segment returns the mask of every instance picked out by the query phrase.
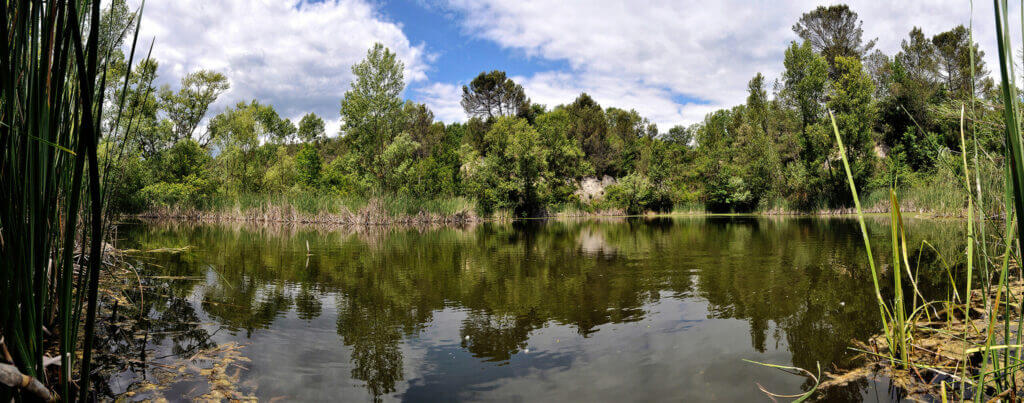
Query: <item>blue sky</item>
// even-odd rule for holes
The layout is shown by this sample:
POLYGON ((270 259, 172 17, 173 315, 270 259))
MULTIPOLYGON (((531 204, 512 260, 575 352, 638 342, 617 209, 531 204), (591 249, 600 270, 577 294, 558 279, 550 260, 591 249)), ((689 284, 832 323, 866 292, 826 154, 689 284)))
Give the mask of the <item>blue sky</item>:
MULTIPOLYGON (((352 79, 351 68, 376 41, 385 44, 405 62, 406 98, 427 104, 439 120, 450 122, 466 120, 459 103, 462 86, 482 71, 501 69, 523 86, 532 101, 550 106, 569 102, 585 91, 602 105, 636 110, 665 131, 675 124, 693 124, 711 111, 745 101, 747 81, 760 71, 772 82, 781 75, 783 51, 790 41, 797 39, 790 28, 802 13, 829 2, 812 1, 726 0, 712 2, 693 0, 557 0, 169 0, 148 2, 140 37, 155 39, 154 57, 160 62, 160 84, 174 85, 184 74, 199 69, 213 69, 227 74, 232 86, 211 109, 210 116, 239 101, 255 99, 274 105, 283 116, 295 119, 310 111, 323 116, 333 133, 340 126, 339 105, 352 79)), ((878 38, 877 48, 890 55, 898 52, 900 43, 914 25, 922 27, 928 36, 971 21, 970 2, 961 0, 880 1, 854 0, 847 2, 861 17, 866 38, 878 38)), ((975 11, 975 35, 993 66, 994 33, 990 3, 978 2, 975 11)))
POLYGON ((460 27, 459 19, 463 18, 456 10, 447 10, 439 5, 429 5, 422 1, 400 0, 387 0, 378 3, 383 18, 401 25, 402 30, 412 43, 424 43, 426 51, 436 57, 428 73, 432 80, 443 82, 459 82, 468 81, 483 71, 502 70, 512 76, 528 76, 541 71, 569 69, 568 64, 563 60, 551 60, 538 57, 529 57, 525 52, 514 49, 503 49, 497 44, 491 41, 475 37, 460 27))

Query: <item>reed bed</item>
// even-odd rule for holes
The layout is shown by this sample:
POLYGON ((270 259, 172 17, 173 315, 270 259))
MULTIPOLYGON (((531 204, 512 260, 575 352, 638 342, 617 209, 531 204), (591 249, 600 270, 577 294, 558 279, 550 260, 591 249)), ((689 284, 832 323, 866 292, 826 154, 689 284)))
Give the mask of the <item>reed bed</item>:
MULTIPOLYGON (((797 371, 813 381, 813 387, 803 394, 791 396, 801 400, 811 398, 817 390, 849 383, 862 378, 884 375, 911 397, 927 400, 956 401, 1016 401, 1024 397, 1024 311, 1024 277, 1021 270, 1020 237, 1016 236, 1024 221, 1024 149, 1021 133, 1019 97, 1016 86, 1006 0, 994 0, 1005 135, 1005 165, 1001 184, 991 167, 979 163, 978 153, 971 154, 964 116, 969 104, 961 106, 959 167, 962 177, 944 182, 957 184, 953 207, 958 207, 965 218, 966 237, 963 241, 964 267, 945 267, 951 285, 944 298, 927 300, 917 287, 917 268, 907 250, 903 211, 896 187, 889 188, 884 203, 878 195, 873 195, 872 209, 889 212, 892 294, 883 296, 880 272, 875 263, 865 221, 866 214, 853 179, 840 132, 831 114, 831 123, 854 202, 854 212, 859 220, 877 302, 881 333, 865 342, 855 342, 854 349, 868 358, 866 366, 848 372, 819 377, 804 369, 784 368, 797 371)), ((976 128, 972 126, 970 140, 977 151, 976 128)), ((935 198, 933 193, 914 195, 921 199, 935 198)), ((1024 29, 1024 14, 1022 10, 1021 23, 1024 29)))
POLYGON ((130 28, 135 30, 129 66, 137 43, 138 18, 121 31, 102 25, 100 1, 59 1, 25 0, 0 2, 0 13, 5 16, 0 28, 0 187, 5 196, 0 198, 0 346, 3 361, 11 363, 0 368, 1 378, 20 382, 0 382, 0 401, 49 400, 89 400, 96 318, 98 282, 101 268, 105 265, 103 168, 97 154, 103 134, 102 116, 114 116, 111 132, 127 127, 130 118, 121 119, 126 105, 105 105, 107 61, 114 47, 130 28), (44 388, 25 387, 37 384, 44 388))
POLYGON ((380 225, 445 223, 460 224, 479 220, 470 202, 462 198, 439 200, 414 201, 399 198, 343 199, 327 196, 302 196, 298 197, 263 195, 255 195, 215 201, 211 203, 214 207, 201 209, 197 208, 166 207, 153 209, 138 216, 145 218, 171 219, 216 222, 241 221, 271 223, 300 223, 350 225, 380 225))

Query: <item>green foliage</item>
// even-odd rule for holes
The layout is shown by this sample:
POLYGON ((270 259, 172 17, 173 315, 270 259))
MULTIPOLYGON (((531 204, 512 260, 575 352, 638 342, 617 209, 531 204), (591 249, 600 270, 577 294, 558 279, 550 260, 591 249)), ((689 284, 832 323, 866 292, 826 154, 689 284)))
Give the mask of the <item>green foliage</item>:
POLYGON ((284 147, 279 147, 277 150, 274 163, 265 171, 262 182, 263 184, 263 191, 274 193, 283 193, 299 180, 300 176, 297 167, 297 158, 289 155, 284 147))
POLYGON ((210 167, 212 160, 207 151, 203 150, 195 140, 185 139, 176 143, 170 148, 157 155, 150 163, 153 168, 153 176, 156 181, 173 182, 189 176, 208 176, 206 171, 210 167))
POLYGON ((526 96, 522 86, 507 77, 504 71, 495 70, 490 72, 482 72, 470 82, 469 86, 463 86, 463 91, 461 104, 468 116, 486 119, 490 119, 505 116, 517 116, 526 114, 530 111, 529 100, 526 96))
POLYGON ((173 183, 161 182, 149 185, 143 188, 140 192, 141 197, 148 201, 154 207, 177 208, 200 208, 204 199, 210 195, 208 183, 194 176, 188 176, 179 182, 173 183))
MULTIPOLYGON (((928 38, 920 28, 913 29, 894 57, 872 49, 874 40, 864 40, 859 17, 845 5, 819 7, 804 14, 792 29, 803 39, 784 48, 783 72, 777 79, 758 73, 748 82, 746 103, 709 113, 701 122, 688 126, 677 125, 664 132, 637 111, 619 106, 604 108, 585 92, 569 103, 551 108, 531 103, 523 88, 501 71, 483 72, 463 88, 462 105, 470 119, 464 123, 443 124, 426 105, 403 99, 405 65, 386 47, 376 43, 352 69, 355 78, 340 104, 341 131, 328 139, 323 118, 306 112, 296 126, 272 107, 254 100, 232 105, 211 118, 205 132, 194 133, 210 104, 229 86, 226 76, 203 70, 187 75, 179 91, 153 89, 158 63, 146 59, 129 73, 127 60, 113 51, 108 76, 114 82, 123 74, 126 91, 104 91, 103 98, 125 103, 138 137, 113 129, 112 136, 129 144, 123 180, 116 183, 113 206, 124 212, 159 206, 201 207, 203 198, 224 199, 295 193, 354 200, 416 200, 466 197, 484 214, 539 215, 551 210, 616 208, 635 213, 678 206, 700 206, 715 213, 783 209, 807 211, 850 206, 826 111, 833 111, 855 183, 869 195, 896 182, 917 190, 926 183, 943 190, 947 183, 928 179, 944 176, 943 153, 957 148, 959 106, 966 100, 980 101, 966 115, 976 123, 978 155, 1002 155, 1000 128, 983 122, 997 121, 1002 107, 991 95, 993 85, 981 60, 983 54, 962 25, 928 38), (581 190, 582 182, 618 180, 599 201, 600 189, 581 190)), ((104 126, 116 126, 115 114, 109 112, 102 120, 104 126)), ((116 2, 117 19, 133 18, 116 2)), ((920 198, 944 209, 934 196, 920 198)), ((112 18, 109 27, 125 23, 112 18)))
POLYGON ((179 91, 175 92, 166 85, 160 89, 159 94, 162 109, 173 125, 173 132, 172 143, 182 139, 191 138, 209 107, 219 96, 230 88, 230 84, 226 76, 217 72, 205 70, 201 70, 187 74, 181 79, 179 91))
POLYGON ((489 213, 499 210, 512 210, 516 216, 528 216, 540 213, 544 207, 541 202, 541 195, 546 191, 547 185, 543 179, 548 170, 547 151, 542 145, 540 136, 525 119, 502 117, 497 119, 485 136, 488 147, 484 155, 477 154, 475 150, 467 149, 465 158, 468 162, 465 173, 467 193, 475 197, 482 212, 489 213))
POLYGON ((309 144, 305 144, 301 148, 295 158, 295 166, 297 179, 302 185, 313 187, 319 183, 321 172, 321 158, 316 148, 309 144))
POLYGON ((358 169, 358 161, 355 155, 348 154, 334 158, 326 167, 322 175, 322 182, 324 187, 333 193, 343 197, 354 197, 361 196, 367 193, 372 184, 359 174, 358 169))
POLYGON ((804 13, 798 21, 792 28, 803 40, 811 45, 815 52, 820 53, 831 68, 830 77, 834 79, 841 75, 835 58, 842 57, 859 59, 867 54, 874 46, 876 40, 863 41, 863 22, 859 20, 858 14, 844 4, 827 6, 820 6, 810 12, 804 13))
POLYGON ((548 170, 546 180, 548 193, 544 198, 548 204, 557 205, 572 202, 578 181, 585 177, 593 174, 593 168, 587 160, 585 154, 577 142, 568 137, 569 115, 565 108, 560 108, 550 112, 542 114, 537 117, 535 126, 540 138, 543 147, 548 150, 547 161, 548 170))
POLYGON ((375 186, 384 186, 385 176, 389 168, 381 158, 387 146, 401 130, 400 124, 403 120, 403 103, 400 96, 404 88, 403 63, 397 59, 396 55, 382 45, 377 43, 368 51, 365 59, 352 67, 355 79, 351 84, 351 89, 346 92, 342 101, 340 113, 344 124, 345 139, 358 159, 360 172, 373 176, 376 180, 375 186))
MULTIPOLYGON (((804 129, 809 125, 820 119, 822 111, 821 105, 825 96, 828 66, 824 58, 814 52, 809 42, 805 41, 801 45, 793 41, 789 48, 785 51, 783 81, 784 86, 780 96, 796 109, 803 123, 804 129)), ((807 145, 805 141, 805 149, 807 145)))
POLYGON ((623 209, 628 214, 638 214, 648 211, 667 211, 672 207, 672 203, 667 194, 656 186, 645 176, 634 173, 624 177, 606 189, 605 200, 609 207, 623 209))
POLYGON ((314 113, 308 113, 301 118, 298 126, 297 133, 299 140, 307 143, 312 142, 319 142, 326 138, 325 125, 323 120, 314 113))
POLYGON ((843 141, 847 148, 847 152, 854 180, 858 187, 863 187, 872 174, 874 163, 874 149, 872 123, 876 118, 876 111, 873 99, 874 88, 872 80, 863 69, 859 61, 854 58, 840 56, 835 59, 835 68, 838 78, 833 82, 827 108, 833 112, 843 141))
MULTIPOLYGON (((151 180, 149 173, 143 160, 137 156, 122 156, 117 163, 117 171, 108 171, 108 175, 114 175, 113 179, 109 181, 109 186, 107 190, 109 194, 108 209, 119 212, 134 213, 142 212, 147 207, 148 201, 139 193, 151 180)), ((113 158, 105 155, 103 159, 113 158)))
POLYGON ((411 185, 416 181, 415 161, 413 157, 421 146, 407 133, 401 133, 385 148, 379 158, 382 164, 388 168, 385 172, 381 184, 383 189, 390 193, 397 194, 408 194, 411 190, 411 185))
POLYGON ((571 104, 566 107, 569 117, 568 136, 577 142, 586 155, 588 160, 595 170, 595 174, 601 176, 610 174, 614 172, 612 150, 607 137, 608 125, 603 109, 587 94, 583 93, 571 104))

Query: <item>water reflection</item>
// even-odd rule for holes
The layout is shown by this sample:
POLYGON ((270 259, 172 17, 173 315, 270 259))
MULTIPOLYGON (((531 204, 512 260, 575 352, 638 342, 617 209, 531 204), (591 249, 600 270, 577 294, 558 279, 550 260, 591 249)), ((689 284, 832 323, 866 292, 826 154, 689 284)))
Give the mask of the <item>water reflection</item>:
MULTIPOLYGON (((123 247, 142 249, 194 246, 181 254, 146 254, 146 274, 186 278, 161 283, 169 297, 151 302, 160 322, 192 325, 194 332, 176 332, 173 340, 153 339, 156 344, 178 355, 217 342, 242 341, 252 362, 244 374, 259 397, 313 400, 358 398, 424 400, 567 398, 577 399, 761 399, 755 381, 773 390, 794 391, 811 386, 800 379, 742 363, 743 358, 814 368, 852 366, 849 340, 865 338, 877 328, 877 314, 856 221, 837 219, 774 219, 743 217, 696 217, 644 220, 529 221, 462 228, 349 230, 300 227, 139 224, 122 227, 123 247)), ((909 246, 926 236, 954 264, 960 231, 958 222, 911 221, 909 246)), ((944 270, 922 270, 922 286, 933 293, 943 293, 944 270)), ((829 391, 829 400, 861 400, 868 384, 829 391)), ((869 228, 883 242, 888 229, 880 220, 869 228)), ((920 249, 925 265, 937 260, 936 251, 920 249)))

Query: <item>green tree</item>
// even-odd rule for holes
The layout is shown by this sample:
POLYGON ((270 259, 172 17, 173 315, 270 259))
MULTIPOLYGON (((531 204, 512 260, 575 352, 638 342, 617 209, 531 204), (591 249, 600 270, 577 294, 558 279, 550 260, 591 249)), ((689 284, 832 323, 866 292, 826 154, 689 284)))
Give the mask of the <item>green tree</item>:
POLYGON ((189 138, 179 141, 167 149, 163 150, 146 161, 151 173, 150 177, 154 182, 147 185, 139 192, 140 196, 151 207, 200 207, 201 201, 215 193, 217 185, 211 174, 212 156, 193 139, 189 138))
POLYGON ((389 168, 381 158, 385 149, 401 129, 403 105, 400 95, 404 88, 403 64, 395 54, 378 42, 367 53, 366 58, 352 67, 352 71, 355 77, 351 84, 351 89, 345 93, 340 110, 345 138, 358 160, 359 169, 374 178, 378 186, 382 184, 389 168))
POLYGON ((568 135, 579 144, 593 167, 597 176, 614 173, 612 150, 607 137, 608 126, 604 111, 588 94, 582 93, 574 102, 566 107, 569 117, 568 135))
POLYGON ((381 185, 386 192, 409 195, 416 176, 415 168, 416 164, 415 156, 420 146, 408 133, 403 132, 396 137, 384 150, 380 158, 381 163, 388 167, 381 185))
POLYGON ((326 134, 324 121, 314 113, 308 113, 302 117, 298 124, 297 134, 300 141, 308 143, 321 141, 326 138, 326 134))
POLYGON ((665 141, 681 145, 682 146, 687 147, 691 145, 693 141, 693 130, 689 128, 680 125, 676 125, 669 129, 664 138, 665 141))
POLYGON ((937 155, 940 139, 935 133, 936 127, 933 105, 937 103, 940 92, 939 69, 935 46, 924 34, 920 28, 915 27, 901 45, 901 50, 895 57, 891 67, 891 80, 888 97, 882 99, 880 103, 880 121, 879 130, 882 134, 884 144, 895 153, 904 153, 905 161, 915 170, 927 169, 933 166, 937 155))
POLYGON ((931 40, 934 46, 940 80, 952 98, 959 100, 969 100, 971 96, 977 96, 990 92, 994 84, 988 76, 988 71, 984 62, 984 52, 980 50, 977 44, 970 41, 970 32, 961 24, 952 29, 935 35, 931 40), (972 55, 974 64, 972 66, 972 55))
POLYGON ((484 119, 494 118, 504 116, 517 116, 530 111, 529 100, 526 96, 522 86, 516 83, 512 79, 507 77, 504 71, 495 70, 490 72, 482 72, 470 82, 469 86, 463 86, 463 93, 461 103, 467 115, 484 119))
POLYGON ((543 148, 548 151, 547 156, 548 176, 545 180, 548 184, 548 194, 544 198, 548 204, 560 204, 568 202, 573 198, 578 182, 584 177, 593 174, 593 169, 587 160, 584 153, 577 142, 568 137, 569 115, 565 108, 556 108, 555 110, 538 116, 534 125, 540 137, 543 148))
MULTIPOLYGON (((872 97, 874 85, 870 77, 864 70, 860 62, 855 58, 839 56, 836 60, 836 66, 839 73, 838 79, 832 84, 830 97, 827 106, 834 114, 839 132, 845 146, 855 182, 862 188, 872 174, 871 169, 874 164, 874 144, 872 130, 877 116, 875 103, 872 97)), ((837 187, 835 195, 847 195, 837 187)), ((836 169, 836 179, 843 175, 836 169)), ((838 180, 833 183, 842 183, 838 180)), ((841 200, 846 201, 845 197, 841 200)))
POLYGON ((434 122, 434 114, 426 105, 407 101, 404 108, 404 112, 406 120, 405 129, 410 135, 412 140, 420 144, 417 153, 417 157, 423 158, 432 154, 436 147, 440 146, 444 135, 444 125, 439 122, 434 122))
POLYGON ((300 183, 307 186, 314 187, 318 185, 320 179, 321 169, 321 158, 315 147, 310 144, 304 144, 295 157, 295 166, 297 178, 300 183))
POLYGON ((610 150, 609 156, 611 165, 605 171, 612 176, 624 176, 634 171, 641 152, 640 147, 643 140, 652 138, 657 135, 657 127, 634 110, 625 110, 611 107, 604 112, 608 121, 607 128, 607 139, 610 150))
POLYGON ((812 161, 814 155, 822 152, 814 147, 815 142, 808 132, 808 127, 820 119, 826 88, 828 66, 824 59, 813 51, 809 42, 805 41, 802 45, 792 42, 789 48, 785 51, 782 97, 787 103, 796 109, 802 123, 801 132, 803 136, 801 144, 801 153, 806 161, 812 161))
POLYGON ((511 210, 516 216, 530 216, 538 214, 544 207, 541 202, 541 195, 546 192, 544 178, 547 174, 547 152, 542 145, 540 135, 528 123, 524 118, 502 117, 497 119, 486 135, 486 140, 489 145, 485 155, 479 155, 475 150, 467 149, 465 159, 468 163, 465 171, 467 192, 476 198, 480 211, 486 214, 503 209, 511 210))
POLYGON ((648 211, 664 211, 671 207, 668 197, 664 194, 646 177, 637 173, 631 173, 606 189, 605 200, 611 207, 624 209, 627 214, 639 214, 648 211))
MULTIPOLYGON (((180 88, 176 93, 165 85, 160 89, 159 96, 161 103, 161 108, 173 125, 173 134, 172 143, 176 143, 179 139, 191 138, 211 105, 221 94, 231 88, 228 80, 223 74, 207 70, 200 70, 188 74, 181 79, 180 88)), ((205 148, 210 141, 210 136, 199 136, 200 144, 205 148)))
POLYGON ((295 184, 300 173, 297 167, 297 158, 289 155, 285 147, 278 147, 273 162, 263 175, 263 187, 262 191, 266 192, 281 193, 285 192, 295 184))
POLYGON ((874 46, 876 40, 870 40, 865 43, 863 39, 862 21, 860 21, 857 13, 853 11, 845 4, 827 6, 820 6, 810 12, 804 13, 796 24, 792 27, 793 31, 805 41, 809 42, 814 51, 822 55, 830 67, 830 78, 838 78, 835 57, 852 57, 858 60, 867 55, 874 46))
POLYGON ((748 83, 748 90, 747 105, 753 121, 762 131, 767 132, 768 106, 768 100, 764 76, 759 72, 748 83))
POLYGON ((225 178, 232 191, 258 191, 262 186, 263 173, 261 157, 269 158, 275 152, 272 150, 260 150, 260 139, 268 139, 274 136, 274 131, 279 130, 282 124, 273 108, 253 100, 249 103, 239 102, 234 108, 230 107, 210 120, 209 126, 210 138, 220 151, 218 158, 224 171, 225 178), (263 151, 270 152, 265 156, 263 151))

